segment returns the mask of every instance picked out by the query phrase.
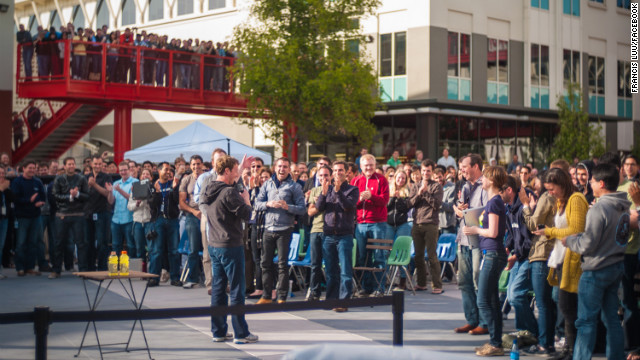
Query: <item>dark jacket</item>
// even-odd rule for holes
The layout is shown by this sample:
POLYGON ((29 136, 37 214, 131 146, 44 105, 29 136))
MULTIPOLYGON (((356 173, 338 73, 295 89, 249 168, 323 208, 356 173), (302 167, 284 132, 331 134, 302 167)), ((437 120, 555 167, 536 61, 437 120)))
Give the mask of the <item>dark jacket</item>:
POLYGON ((356 214, 356 208, 359 198, 359 189, 355 186, 350 185, 345 181, 336 192, 334 186, 330 185, 326 195, 320 194, 315 205, 320 212, 324 212, 324 223, 323 230, 326 235, 345 235, 354 233, 356 214))
POLYGON ((41 215, 40 208, 35 206, 35 202, 46 201, 46 196, 43 184, 40 179, 34 177, 30 179, 27 179, 21 176, 14 179, 11 184, 11 189, 14 194, 15 213, 14 213, 17 218, 34 218, 41 215), (31 197, 36 193, 38 194, 33 202, 31 202, 31 197))
POLYGON ((4 209, 4 211, 0 213, 0 219, 4 219, 9 217, 9 212, 11 211, 14 198, 13 193, 10 188, 9 188, 4 191, 0 192, 0 208, 4 209))
POLYGON ((155 221, 160 216, 170 219, 178 219, 180 212, 178 205, 179 203, 179 186, 171 187, 173 183, 170 179, 168 183, 170 187, 165 191, 165 195, 155 190, 155 187, 152 188, 152 195, 150 203, 151 221, 155 221), (160 212, 163 201, 165 202, 164 212, 160 212))
POLYGON ((53 196, 55 200, 57 208, 57 213, 61 215, 70 214, 77 214, 82 215, 85 203, 89 198, 87 182, 83 175, 77 174, 70 176, 64 175, 60 175, 55 178, 52 190, 53 196), (70 189, 77 187, 79 192, 77 198, 74 198, 71 202, 70 195, 70 189))
MULTIPOLYGON (((85 205, 85 216, 91 218, 94 213, 100 213, 110 211, 111 207, 108 202, 107 198, 101 194, 95 189, 90 187, 88 192, 89 198, 85 205)), ((111 183, 112 181, 111 176, 100 171, 95 178, 97 184, 104 188, 106 183, 111 183)), ((94 177, 93 173, 91 173, 85 177, 87 181, 92 177, 94 177)))
POLYGON ((243 231, 242 222, 251 219, 252 207, 246 204, 236 189, 235 185, 229 185, 221 181, 216 180, 209 185, 201 196, 201 202, 207 205, 207 237, 209 244, 214 247, 219 247, 226 248, 243 246, 243 231))
POLYGON ((443 188, 437 181, 429 180, 426 192, 422 193, 417 193, 422 185, 422 181, 416 184, 412 187, 410 195, 408 199, 408 207, 415 207, 414 214, 414 224, 434 224, 439 225, 439 213, 441 205, 443 201, 443 188))
POLYGON ((519 197, 516 196, 516 199, 513 205, 507 205, 507 228, 505 246, 511 251, 513 251, 519 261, 528 259, 532 245, 532 235, 527 228, 523 213, 523 207, 519 197))
POLYGON ((387 207, 388 214, 387 219, 387 223, 392 226, 398 226, 404 224, 408 221, 408 215, 410 208, 407 203, 407 197, 390 197, 387 207))

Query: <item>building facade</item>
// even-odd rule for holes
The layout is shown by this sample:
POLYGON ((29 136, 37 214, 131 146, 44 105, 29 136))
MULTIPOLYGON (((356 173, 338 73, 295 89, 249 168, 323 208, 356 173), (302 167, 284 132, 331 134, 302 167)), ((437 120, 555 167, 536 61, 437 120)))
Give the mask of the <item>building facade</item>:
MULTIPOLYGON (((480 152, 485 159, 495 158, 501 163, 509 162, 514 153, 522 160, 541 168, 547 161, 557 127, 557 100, 566 95, 569 83, 579 83, 592 121, 602 121, 604 137, 610 150, 631 150, 635 134, 639 133, 640 102, 629 91, 630 67, 630 0, 504 0, 488 1, 466 0, 385 0, 374 17, 359 20, 368 40, 359 47, 376 65, 384 107, 377 111, 373 121, 380 131, 370 151, 380 158, 388 158, 394 149, 410 159, 418 148, 431 158, 437 158, 445 146, 455 158, 470 152, 480 152)), ((246 19, 251 0, 61 0, 45 1, 17 0, 14 20, 35 32, 38 25, 49 27, 71 22, 77 27, 100 27, 106 24, 110 29, 130 27, 179 38, 195 38, 230 42, 233 28, 246 19)), ((133 139, 134 147, 152 140, 146 138, 178 130, 193 120, 193 116, 159 114, 149 111, 135 110, 133 139)), ((328 144, 300 144, 299 153, 309 160, 321 154, 352 159, 360 147, 357 139, 336 139, 328 144)), ((272 146, 262 135, 247 131, 229 119, 213 118, 203 120, 218 130, 237 140, 253 146, 272 146)), ((109 138, 111 119, 106 119, 90 135, 96 138, 109 138)))

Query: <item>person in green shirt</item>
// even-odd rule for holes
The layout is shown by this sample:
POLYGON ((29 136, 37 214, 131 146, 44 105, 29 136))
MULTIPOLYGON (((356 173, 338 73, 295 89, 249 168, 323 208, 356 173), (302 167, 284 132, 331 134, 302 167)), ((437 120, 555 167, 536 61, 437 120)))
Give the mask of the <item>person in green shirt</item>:
POLYGON ((324 212, 319 212, 315 205, 316 201, 322 190, 322 185, 326 182, 331 183, 332 170, 326 165, 322 165, 315 174, 317 178, 320 186, 314 187, 311 191, 307 201, 308 207, 308 214, 312 221, 312 226, 310 232, 310 241, 309 248, 311 260, 311 272, 309 288, 306 299, 309 300, 319 300, 321 293, 321 283, 324 277, 322 267, 322 256, 324 237, 324 233, 323 229, 324 223, 324 212))
POLYGON ((399 158, 399 152, 398 150, 394 150, 393 154, 392 152, 392 156, 387 162, 387 164, 397 169, 399 165, 403 164, 399 158))

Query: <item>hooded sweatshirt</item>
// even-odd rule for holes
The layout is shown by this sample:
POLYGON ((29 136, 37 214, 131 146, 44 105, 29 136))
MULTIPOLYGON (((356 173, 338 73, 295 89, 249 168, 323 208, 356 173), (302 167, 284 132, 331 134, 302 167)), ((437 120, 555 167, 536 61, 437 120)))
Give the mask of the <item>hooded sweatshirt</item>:
POLYGON ((623 261, 625 250, 629 235, 629 209, 630 203, 627 199, 626 195, 623 191, 602 195, 599 200, 587 213, 585 231, 568 237, 566 241, 567 247, 574 252, 582 255, 582 271, 593 271, 623 261))
POLYGON ((235 185, 229 185, 221 181, 212 181, 200 197, 201 206, 206 206, 207 230, 207 237, 209 245, 215 247, 227 248, 243 246, 243 234, 242 221, 249 221, 251 216, 252 210, 251 206, 246 204, 236 189, 235 185))
POLYGON ((595 198, 592 189, 590 185, 590 181, 592 176, 592 170, 594 165, 592 161, 586 160, 581 162, 576 165, 576 169, 580 168, 586 170, 588 177, 586 185, 582 186, 583 185, 578 184, 578 190, 585 195, 588 203, 592 204, 595 198), (586 187, 586 192, 584 191, 586 187))

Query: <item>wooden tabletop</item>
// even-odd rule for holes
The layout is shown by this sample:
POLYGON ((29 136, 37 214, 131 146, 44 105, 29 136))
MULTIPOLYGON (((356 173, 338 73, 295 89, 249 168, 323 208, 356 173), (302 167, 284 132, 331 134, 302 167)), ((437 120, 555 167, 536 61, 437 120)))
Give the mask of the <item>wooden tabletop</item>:
POLYGON ((100 281, 108 279, 134 279, 132 278, 147 279, 158 278, 159 275, 138 271, 130 271, 128 276, 122 275, 110 276, 108 271, 94 271, 92 272, 75 272, 72 274, 79 277, 88 279, 93 280, 100 281))

